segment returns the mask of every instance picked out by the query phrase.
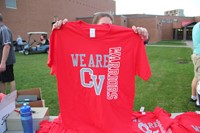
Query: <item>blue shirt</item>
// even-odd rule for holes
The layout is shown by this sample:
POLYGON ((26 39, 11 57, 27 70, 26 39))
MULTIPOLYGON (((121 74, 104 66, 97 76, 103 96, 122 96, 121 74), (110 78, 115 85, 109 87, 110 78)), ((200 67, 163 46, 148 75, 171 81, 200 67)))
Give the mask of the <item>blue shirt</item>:
POLYGON ((192 37, 194 50, 193 51, 194 54, 200 55, 200 22, 198 22, 198 23, 194 25, 192 32, 192 37))
POLYGON ((17 40, 16 40, 18 45, 23 45, 23 42, 21 37, 18 37, 17 40))

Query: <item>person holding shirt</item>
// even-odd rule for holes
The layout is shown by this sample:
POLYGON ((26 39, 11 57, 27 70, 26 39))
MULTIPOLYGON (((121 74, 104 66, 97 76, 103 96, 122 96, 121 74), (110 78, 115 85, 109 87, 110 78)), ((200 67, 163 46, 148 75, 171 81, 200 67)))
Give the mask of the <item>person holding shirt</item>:
MULTIPOLYGON (((113 24, 114 19, 113 17, 110 13, 102 12, 97 12, 99 13, 95 13, 93 17, 92 23, 95 24, 99 25, 102 24, 113 24)), ((132 28, 134 32, 139 34, 142 39, 144 40, 144 44, 148 44, 148 43, 150 39, 149 34, 146 28, 141 27, 137 27, 133 25, 132 28)), ((66 23, 67 22, 69 21, 66 19, 63 20, 59 20, 55 22, 57 23, 54 23, 52 29, 60 29, 62 25, 66 23)))

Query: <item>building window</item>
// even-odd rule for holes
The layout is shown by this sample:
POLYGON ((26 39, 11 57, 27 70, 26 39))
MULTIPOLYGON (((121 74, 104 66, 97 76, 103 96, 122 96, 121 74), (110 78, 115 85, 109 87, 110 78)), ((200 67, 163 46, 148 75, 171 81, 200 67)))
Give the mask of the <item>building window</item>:
POLYGON ((179 32, 180 30, 180 32, 184 30, 182 29, 178 29, 179 32))
POLYGON ((16 0, 5 0, 6 8, 17 9, 16 4, 16 0))

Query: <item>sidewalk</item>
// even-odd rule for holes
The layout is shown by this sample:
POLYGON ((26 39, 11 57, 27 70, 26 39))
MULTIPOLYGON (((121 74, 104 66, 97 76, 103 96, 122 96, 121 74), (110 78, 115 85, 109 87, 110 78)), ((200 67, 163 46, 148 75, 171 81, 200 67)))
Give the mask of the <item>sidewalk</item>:
POLYGON ((193 49, 193 45, 192 41, 186 41, 184 42, 188 45, 156 45, 150 44, 145 46, 150 46, 163 47, 176 47, 185 48, 189 48, 193 49))
POLYGON ((185 42, 187 45, 188 46, 192 48, 193 50, 193 45, 192 41, 185 41, 185 42))

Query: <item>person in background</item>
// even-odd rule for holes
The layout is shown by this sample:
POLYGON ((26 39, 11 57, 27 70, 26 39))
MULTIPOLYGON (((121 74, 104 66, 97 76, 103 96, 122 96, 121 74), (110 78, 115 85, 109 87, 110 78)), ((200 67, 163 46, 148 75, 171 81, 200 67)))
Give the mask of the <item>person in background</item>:
POLYGON ((39 46, 48 45, 49 45, 49 39, 48 41, 47 35, 43 34, 40 36, 40 44, 39 42, 36 46, 36 51, 41 47, 39 46))
POLYGON ((5 25, 4 25, 3 21, 3 17, 1 13, 0 14, 0 82, 0 92, 6 94, 6 83, 9 83, 10 85, 10 90, 11 92, 15 90, 16 90, 16 86, 14 76, 14 71, 13 67, 15 62, 16 62, 15 56, 15 52, 14 51, 12 42, 13 42, 12 34, 9 28, 5 25))
POLYGON ((192 38, 194 50, 193 48, 193 54, 191 56, 194 66, 194 77, 192 81, 192 92, 191 101, 196 101, 196 107, 200 107, 200 22, 199 22, 195 24, 192 31, 192 38))
MULTIPOLYGON (((102 24, 113 24, 114 19, 112 15, 110 13, 102 12, 97 12, 99 13, 95 13, 93 17, 92 23, 95 24, 99 25, 102 24)), ((148 44, 150 38, 148 32, 146 28, 141 27, 137 27, 133 25, 132 28, 134 32, 139 34, 142 39, 144 40, 144 44, 148 44)), ((55 29, 60 29, 61 26, 67 22, 69 21, 66 19, 65 19, 63 20, 55 21, 57 22, 53 24, 52 30, 55 29)))
POLYGON ((45 45, 49 44, 49 39, 48 41, 47 35, 42 34, 40 37, 40 41, 41 45, 45 45))
POLYGON ((16 39, 18 47, 19 52, 21 50, 23 50, 23 43, 22 39, 20 35, 18 35, 17 39, 16 39))

